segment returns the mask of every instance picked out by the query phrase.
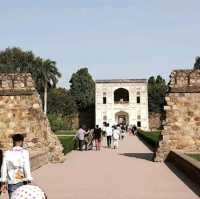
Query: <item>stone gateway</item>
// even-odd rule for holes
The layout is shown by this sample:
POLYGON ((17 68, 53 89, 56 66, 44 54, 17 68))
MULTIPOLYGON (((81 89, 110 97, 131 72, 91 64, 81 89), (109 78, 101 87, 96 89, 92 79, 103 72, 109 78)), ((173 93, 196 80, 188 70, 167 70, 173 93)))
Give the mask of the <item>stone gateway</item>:
POLYGON ((121 80, 97 80, 96 83, 96 124, 102 126, 104 122, 110 123, 108 124, 113 125, 120 123, 125 123, 131 125, 135 125, 140 128, 145 130, 149 130, 148 111, 148 102, 147 81, 144 79, 131 79, 125 80, 119 79, 121 80))

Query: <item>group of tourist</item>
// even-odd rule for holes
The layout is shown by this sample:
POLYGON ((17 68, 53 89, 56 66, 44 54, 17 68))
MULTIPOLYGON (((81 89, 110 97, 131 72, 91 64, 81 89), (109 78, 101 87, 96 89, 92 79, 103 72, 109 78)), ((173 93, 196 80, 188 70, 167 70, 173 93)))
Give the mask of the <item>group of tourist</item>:
MULTIPOLYGON (((75 136, 76 143, 75 147, 79 149, 80 151, 87 150, 92 150, 95 145, 96 150, 100 150, 102 145, 102 141, 103 137, 106 137, 107 141, 107 148, 112 148, 117 149, 119 146, 119 142, 120 138, 122 141, 125 137, 129 129, 127 125, 125 124, 121 124, 110 126, 110 124, 105 122, 104 121, 102 128, 99 127, 99 125, 96 125, 94 129, 86 129, 86 126, 83 125, 77 132, 75 136)), ((135 125, 132 128, 131 126, 131 131, 135 136, 135 133, 137 129, 135 125)))
POLYGON ((10 199, 17 199, 22 198, 20 199, 31 198, 43 199, 47 198, 43 191, 38 187, 30 184, 33 179, 31 175, 30 163, 29 156, 29 152, 25 149, 23 147, 24 135, 22 134, 14 134, 12 137, 13 143, 13 147, 12 149, 7 151, 3 154, 1 150, 1 154, 0 163, 1 170, 0 175, 1 179, 0 183, 0 195, 5 193, 8 192, 9 198, 10 199))

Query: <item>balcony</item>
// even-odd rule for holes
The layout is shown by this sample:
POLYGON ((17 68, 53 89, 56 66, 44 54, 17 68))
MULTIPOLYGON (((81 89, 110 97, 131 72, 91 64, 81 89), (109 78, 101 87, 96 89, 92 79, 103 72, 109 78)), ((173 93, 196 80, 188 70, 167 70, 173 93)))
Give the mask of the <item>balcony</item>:
POLYGON ((114 104, 119 104, 117 105, 121 104, 125 104, 123 105, 129 104, 129 101, 124 101, 123 99, 119 101, 114 101, 114 104))

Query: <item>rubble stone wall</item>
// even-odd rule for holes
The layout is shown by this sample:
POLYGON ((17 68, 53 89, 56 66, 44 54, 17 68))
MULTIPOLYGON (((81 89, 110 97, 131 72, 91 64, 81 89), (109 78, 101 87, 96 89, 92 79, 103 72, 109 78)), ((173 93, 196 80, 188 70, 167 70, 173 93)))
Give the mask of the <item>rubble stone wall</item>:
POLYGON ((164 129, 161 134, 162 134, 162 139, 159 144, 159 147, 156 154, 155 161, 164 161, 171 150, 176 150, 184 153, 191 152, 200 152, 200 70, 176 70, 171 73, 169 85, 169 89, 168 93, 166 97, 166 104, 165 108, 166 114, 166 119, 164 129))
POLYGON ((11 135, 18 133, 26 134, 25 141, 25 146, 30 152, 31 156, 37 156, 46 153, 49 161, 54 162, 64 162, 64 156, 62 152, 63 149, 57 137, 52 131, 47 118, 43 112, 40 97, 35 88, 33 78, 32 80, 31 74, 0 74, 0 148, 4 150, 9 149, 12 145, 11 135))
POLYGON ((150 130, 156 130, 160 128, 162 124, 161 119, 161 114, 159 113, 150 112, 149 115, 149 126, 150 130))

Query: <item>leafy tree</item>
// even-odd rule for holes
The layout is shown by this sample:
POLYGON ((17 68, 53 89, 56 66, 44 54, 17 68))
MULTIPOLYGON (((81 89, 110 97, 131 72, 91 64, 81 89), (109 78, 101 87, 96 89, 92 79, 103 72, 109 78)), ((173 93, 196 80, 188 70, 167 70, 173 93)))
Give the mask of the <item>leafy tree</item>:
POLYGON ((63 88, 52 88, 54 89, 50 89, 50 90, 48 93, 48 114, 52 114, 59 115, 62 117, 70 115, 72 115, 75 113, 77 113, 77 107, 74 99, 69 90, 67 90, 63 88))
POLYGON ((198 57, 200 56, 196 57, 195 64, 194 65, 194 69, 200 69, 200 57, 198 57))
POLYGON ((82 68, 72 75, 70 82, 71 83, 70 87, 71 93, 75 100, 79 110, 82 111, 90 107, 94 106, 95 96, 95 83, 92 77, 89 73, 87 68, 82 68))
POLYGON ((148 83, 148 93, 149 107, 149 111, 152 112, 161 113, 162 116, 164 113, 165 96, 167 91, 167 86, 165 81, 159 74, 156 78, 152 76, 152 77, 149 78, 148 83))
POLYGON ((27 72, 32 74, 32 76, 36 83, 36 87, 41 96, 44 92, 44 111, 46 114, 47 108, 47 89, 53 87, 55 87, 58 81, 58 79, 61 75, 58 71, 57 67, 56 66, 56 62, 49 60, 50 59, 44 60, 39 57, 35 57, 35 55, 30 51, 24 51, 19 48, 13 47, 15 48, 7 48, 3 51, 0 52, 0 72, 12 72, 25 73, 27 72))
POLYGON ((32 69, 32 63, 33 63, 35 58, 34 54, 30 51, 23 51, 19 48, 13 47, 15 48, 7 48, 3 51, 0 52, 0 63, 6 65, 4 66, 9 65, 11 68, 12 66, 13 71, 24 72, 30 72, 28 71, 32 69))

